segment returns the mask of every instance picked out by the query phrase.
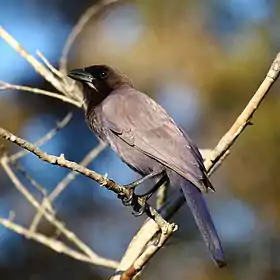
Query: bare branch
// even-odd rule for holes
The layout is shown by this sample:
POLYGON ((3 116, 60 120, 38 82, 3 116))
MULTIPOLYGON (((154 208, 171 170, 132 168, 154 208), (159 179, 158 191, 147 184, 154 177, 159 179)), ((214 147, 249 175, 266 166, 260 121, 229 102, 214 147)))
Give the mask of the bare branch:
MULTIPOLYGON (((222 157, 234 143, 237 138, 244 130, 271 87, 278 77, 280 70, 280 53, 278 53, 269 70, 264 80, 248 104, 227 133, 222 138, 210 156, 210 157, 205 160, 205 166, 208 172, 212 172, 210 171, 219 160, 219 166, 226 156, 222 157)), ((136 235, 129 246, 126 253, 124 255, 120 265, 112 278, 112 280, 120 279, 120 272, 123 272, 127 280, 132 278, 136 273, 140 271, 148 260, 141 261, 143 255, 147 255, 149 259, 159 250, 148 245, 146 248, 146 244, 154 237, 158 230, 149 220, 142 226, 139 232, 141 233, 136 235), (139 265, 138 258, 140 258, 140 263, 143 264, 141 268, 139 265), (145 251, 138 257, 143 250, 145 251), (145 235, 143 233, 149 233, 145 235)), ((173 205, 174 209, 173 214, 184 203, 181 197, 176 197, 177 205, 173 205)))
MULTIPOLYGON (((47 196, 47 192, 46 189, 41 186, 26 170, 17 162, 11 162, 10 160, 10 163, 17 171, 23 175, 28 182, 29 180, 30 185, 34 187, 35 189, 41 193, 43 197, 47 196)), ((9 157, 8 160, 9 162, 9 157)))
MULTIPOLYGON (((48 196, 44 196, 40 207, 35 214, 35 215, 29 227, 29 230, 31 233, 36 232, 41 219, 44 214, 44 211, 47 210, 54 209, 51 202, 49 201, 48 196)), ((55 210, 53 210, 52 214, 55 215, 55 210)))
POLYGON ((1 37, 17 52, 24 58, 25 58, 27 62, 29 62, 36 71, 49 82, 58 90, 61 92, 66 93, 64 86, 59 79, 58 79, 54 76, 52 72, 50 72, 47 68, 31 55, 13 38, 4 28, 0 26, 0 37, 1 37))
POLYGON ((261 84, 256 92, 243 111, 236 120, 232 126, 228 131, 221 139, 214 150, 209 158, 205 162, 205 167, 209 172, 214 165, 233 144, 249 123, 253 116, 253 115, 259 106, 273 84, 279 76, 280 66, 280 53, 278 53, 271 66, 264 80, 261 84))
MULTIPOLYGON (((82 104, 82 95, 79 88, 73 83, 68 83, 66 76, 62 79, 60 78, 64 73, 58 74, 58 70, 57 70, 52 66, 50 64, 41 54, 41 57, 46 65, 46 67, 41 63, 37 59, 31 55, 2 27, 0 25, 0 37, 1 37, 32 66, 36 72, 37 72, 47 81, 52 84, 55 88, 66 96, 70 97, 69 99, 74 102, 69 102, 68 100, 62 100, 68 102, 80 108, 82 104)), ((61 99, 58 94, 55 98, 61 99)), ((53 94, 52 93, 52 97, 55 97, 53 94)), ((48 93, 44 95, 49 95, 48 93)), ((33 90, 28 90, 31 91, 33 90)))
MULTIPOLYGON (((40 209, 46 207, 50 204, 60 195, 62 191, 64 191, 69 184, 76 178, 79 173, 77 173, 73 171, 71 171, 62 179, 56 187, 45 200, 44 199, 40 209)), ((85 158, 78 164, 85 167, 89 165, 107 146, 107 145, 102 142, 100 142, 100 144, 96 147, 89 153, 85 156, 85 158)), ((34 232, 40 221, 43 214, 41 210, 40 212, 37 212, 30 227, 34 232)))
POLYGON ((163 239, 157 244, 157 241, 151 243, 145 250, 136 260, 127 270, 122 273, 120 279, 123 280, 128 280, 133 278, 136 274, 142 270, 142 269, 156 252, 163 247, 164 244, 173 233, 175 230, 171 229, 165 234, 163 239))
POLYGON ((33 205, 35 205, 39 206, 38 202, 37 201, 33 195, 23 186, 15 174, 12 170, 10 166, 9 167, 8 158, 5 156, 3 156, 0 162, 4 170, 15 186, 18 191, 33 205))
MULTIPOLYGON (((39 147, 46 143, 48 141, 52 139, 60 130, 68 125, 71 120, 73 116, 73 114, 72 113, 68 113, 61 121, 57 122, 56 126, 51 130, 43 137, 38 140, 34 143, 34 146, 39 147)), ((28 151, 26 150, 22 150, 10 156, 9 157, 9 161, 13 162, 17 160, 27 154, 28 154, 28 151)))
POLYGON ((230 154, 230 150, 227 150, 221 157, 214 165, 213 168, 212 167, 208 173, 208 176, 210 176, 220 167, 223 162, 230 154))
POLYGON ((9 229, 27 238, 27 239, 31 239, 46 246, 59 253, 62 253, 80 261, 86 262, 92 264, 114 269, 117 267, 118 263, 116 261, 100 257, 94 261, 86 255, 72 249, 67 246, 62 242, 48 237, 40 233, 36 232, 37 233, 31 232, 27 229, 7 219, 0 218, 0 224, 9 229))
POLYGON ((58 70, 54 67, 53 67, 46 57, 38 50, 36 52, 37 54, 48 68, 53 74, 62 80, 66 81, 65 80, 66 78, 64 74, 63 74, 58 70))
POLYGON ((68 97, 57 93, 51 92, 44 90, 36 88, 25 86, 11 84, 1 81, 0 82, 0 90, 14 89, 14 90, 31 92, 37 94, 48 96, 62 101, 68 103, 69 103, 79 108, 83 107, 82 106, 82 103, 78 101, 76 101, 68 97))
POLYGON ((199 149, 200 152, 202 156, 203 160, 205 160, 209 157, 212 152, 212 149, 199 149))
MULTIPOLYGON (((49 198, 52 202, 53 201, 60 195, 62 191, 64 191, 67 186, 75 179, 78 174, 77 172, 71 171, 61 180, 54 190, 50 193, 49 198)), ((85 167, 89 165, 107 146, 104 142, 100 142, 98 146, 91 150, 82 160, 79 164, 80 165, 85 167)))
POLYGON ((33 206, 38 210, 36 211, 41 211, 46 219, 55 227, 70 241, 74 244, 91 259, 93 263, 100 263, 100 256, 93 252, 91 248, 84 243, 71 231, 66 228, 63 223, 57 220, 52 213, 50 213, 46 207, 40 209, 41 206, 29 191, 22 185, 20 181, 12 170, 8 164, 8 160, 5 156, 1 158, 1 163, 5 171, 15 186, 17 190, 19 190, 22 194, 31 204, 33 206))
POLYGON ((67 58, 70 50, 73 44, 80 33, 81 33, 88 21, 102 9, 107 6, 117 2, 120 2, 120 0, 103 0, 96 4, 95 4, 87 9, 82 15, 72 30, 67 39, 63 49, 59 64, 60 66, 59 68, 62 73, 66 73, 67 71, 67 58))

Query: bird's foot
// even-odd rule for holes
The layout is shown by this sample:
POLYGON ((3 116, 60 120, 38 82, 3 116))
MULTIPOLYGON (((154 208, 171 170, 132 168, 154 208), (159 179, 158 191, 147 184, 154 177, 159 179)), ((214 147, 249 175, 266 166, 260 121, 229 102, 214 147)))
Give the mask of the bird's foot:
POLYGON ((150 197, 150 195, 135 195, 135 203, 133 207, 133 211, 132 214, 136 217, 142 216, 146 211, 147 213, 147 201, 150 197), (139 202, 139 198, 141 202, 140 204, 139 202))
POLYGON ((148 200, 160 186, 168 180, 168 178, 165 172, 160 172, 162 173, 152 173, 136 181, 135 181, 128 185, 123 186, 126 187, 128 192, 129 192, 129 196, 123 194, 119 194, 118 196, 122 201, 123 205, 128 206, 132 206, 133 210, 132 214, 137 217, 141 216, 142 215, 146 212, 146 214, 148 209, 147 206, 147 202, 148 200), (161 178, 152 189, 145 193, 140 195, 136 195, 135 192, 135 188, 149 178, 156 176, 160 175, 158 174, 164 174, 161 178))
POLYGON ((130 188, 130 192, 129 196, 127 196, 122 193, 118 194, 118 198, 121 199, 122 202, 124 206, 132 206, 134 203, 135 197, 134 188, 130 188))
POLYGON ((132 188, 129 196, 127 197, 126 195, 122 194, 118 194, 118 198, 121 199, 122 202, 124 206, 131 206, 133 209, 132 214, 136 217, 138 217, 142 215, 146 212, 147 208, 147 200, 149 199, 150 195, 136 195, 133 188, 132 188))

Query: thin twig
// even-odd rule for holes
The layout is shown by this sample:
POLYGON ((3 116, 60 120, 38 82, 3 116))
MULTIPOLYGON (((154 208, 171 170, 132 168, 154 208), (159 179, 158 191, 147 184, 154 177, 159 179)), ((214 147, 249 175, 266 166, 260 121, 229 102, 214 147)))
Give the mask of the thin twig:
MULTIPOLYGON (((205 165, 207 172, 211 172, 217 162, 221 163, 226 157, 221 158, 229 149, 240 135, 252 118, 254 113, 257 109, 273 84, 279 76, 280 68, 280 53, 278 53, 269 70, 264 80, 246 107, 229 130, 222 138, 211 154, 210 157, 205 160, 205 165)), ((143 268, 144 264, 157 252, 157 248, 150 247, 153 245, 145 246, 154 236, 158 230, 150 221, 147 221, 140 230, 141 233, 145 232, 147 239, 143 239, 143 235, 136 235, 133 239, 122 259, 120 265, 112 278, 112 280, 120 279, 120 273, 123 272, 127 280, 132 279, 133 276, 143 268), (141 261, 143 266, 139 268, 138 258, 139 254, 144 250, 140 257, 144 255, 148 251, 146 262, 141 261)), ((176 199, 178 205, 172 205, 176 211, 183 203, 183 201, 179 196, 176 199)))
POLYGON ((227 150, 215 164, 210 170, 208 173, 208 176, 210 176, 220 167, 223 162, 230 154, 230 150, 227 150))
MULTIPOLYGON (((60 121, 57 122, 55 127, 49 131, 46 135, 41 138, 34 143, 34 146, 39 147, 46 143, 48 141, 52 139, 60 130, 68 125, 71 120, 73 116, 74 115, 70 112, 60 121)), ((9 161, 13 162, 17 160, 27 154, 28 154, 28 151, 26 150, 21 150, 10 156, 9 157, 9 161)))
MULTIPOLYGON (((79 173, 72 171, 70 171, 58 184, 45 200, 43 200, 42 205, 40 209, 35 215, 30 227, 30 231, 31 230, 35 231, 40 221, 43 214, 41 210, 41 208, 43 208, 47 206, 55 200, 77 176, 79 173)), ((88 153, 84 158, 79 164, 80 165, 85 167, 89 165, 107 146, 104 142, 100 142, 98 146, 88 153)))
POLYGON ((53 74, 62 80, 65 80, 65 75, 54 67, 53 67, 46 57, 38 50, 36 52, 37 54, 48 68, 53 74))
POLYGON ((56 93, 40 89, 26 86, 17 85, 11 84, 1 81, 0 82, 0 90, 14 89, 14 90, 30 92, 37 94, 48 96, 62 101, 68 103, 69 103, 79 108, 83 107, 82 106, 82 103, 78 101, 76 101, 68 97, 61 94, 56 93))
POLYGON ((7 219, 0 218, 0 224, 9 229, 27 238, 27 239, 31 239, 46 246, 59 253, 62 253, 80 261, 86 262, 92 264, 114 269, 117 267, 118 263, 116 261, 100 257, 94 261, 86 255, 74 250, 67 246, 63 242, 48 237, 40 233, 36 232, 31 232, 27 229, 7 219))
POLYGON ((278 53, 269 70, 264 80, 261 84, 256 92, 243 111, 238 117, 232 126, 228 131, 221 139, 214 150, 213 150, 211 155, 205 162, 205 166, 208 171, 209 172, 214 165, 233 144, 249 123, 253 116, 253 115, 259 106, 273 84, 279 76, 280 66, 280 53, 278 53))
POLYGON ((47 196, 47 192, 46 189, 41 186, 26 170, 17 162, 10 161, 10 158, 8 158, 8 160, 13 167, 20 173, 24 176, 27 181, 29 181, 30 185, 34 187, 36 190, 40 192, 43 197, 45 197, 47 196))
MULTIPOLYGON (((32 206, 38 210, 36 211, 41 211, 46 219, 56 228, 70 241, 74 244, 91 259, 93 263, 100 263, 100 256, 93 252, 92 249, 83 242, 71 231, 66 228, 63 223, 57 220, 52 213, 51 213, 45 208, 40 209, 41 206, 33 196, 22 184, 10 167, 8 163, 8 159, 4 156, 1 160, 1 163, 5 171, 15 186, 17 190, 19 190, 24 197, 29 201, 32 206)), ((33 147, 36 149, 38 148, 33 147)))
POLYGON ((62 73, 66 73, 67 71, 67 58, 70 50, 73 44, 80 33, 81 33, 88 21, 102 9, 107 6, 117 2, 120 2, 120 0, 102 0, 104 1, 100 1, 97 5, 96 3, 87 9, 82 15, 72 30, 67 39, 63 49, 59 64, 59 68, 62 73))
POLYGON ((202 156, 203 160, 205 160, 209 157, 212 152, 212 150, 210 149, 199 149, 199 151, 202 156))
MULTIPOLYGON (((49 198, 52 202, 53 201, 60 195, 62 191, 64 191, 67 186, 76 178, 79 173, 72 171, 71 171, 62 179, 51 193, 50 192, 49 198)), ((97 147, 96 147, 89 152, 82 160, 79 164, 80 165, 85 167, 89 165, 93 160, 97 158, 100 154, 107 146, 104 142, 100 142, 97 147)))
MULTIPOLYGON (((47 210, 53 215, 57 214, 48 198, 47 190, 40 185, 19 163, 15 161, 16 162, 9 162, 28 180, 31 185, 35 188, 42 194, 43 200, 42 204, 44 205, 44 210, 47 210)), ((35 232, 40 221, 37 222, 34 226, 35 220, 34 218, 29 228, 30 233, 31 232, 35 232)), ((43 215, 42 206, 36 213, 36 216, 39 212, 41 216, 43 215)), ((9 157, 8 160, 10 159, 9 157)))
POLYGON ((49 201, 48 196, 44 196, 40 207, 36 212, 33 219, 32 220, 31 224, 30 222, 29 230, 31 233, 36 232, 39 224, 42 218, 43 215, 44 217, 44 211, 52 209, 53 210, 52 214, 54 215, 56 214, 51 202, 49 201))
POLYGON ((0 25, 0 37, 1 37, 17 52, 29 63, 30 63, 33 68, 46 80, 52 84, 56 89, 65 94, 67 94, 67 93, 64 88, 64 86, 59 79, 57 79, 51 71, 50 71, 41 63, 31 55, 2 27, 0 25))
POLYGON ((15 174, 11 168, 9 164, 9 160, 7 156, 3 156, 0 162, 4 170, 15 186, 18 191, 30 202, 30 204, 39 206, 38 202, 37 201, 33 195, 22 185, 20 181, 15 174))

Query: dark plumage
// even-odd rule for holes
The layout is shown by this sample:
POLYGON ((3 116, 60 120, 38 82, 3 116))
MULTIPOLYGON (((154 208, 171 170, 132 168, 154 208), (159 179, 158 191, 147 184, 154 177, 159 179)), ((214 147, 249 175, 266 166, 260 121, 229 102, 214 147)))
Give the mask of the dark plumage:
POLYGON ((200 152, 183 130, 178 126, 163 108, 152 99, 143 93, 135 89, 131 81, 125 76, 116 70, 106 65, 97 65, 71 71, 68 76, 82 83, 85 102, 86 121, 91 130, 114 150, 125 163, 143 176, 155 171, 165 171, 172 185, 181 187, 187 202, 207 246, 213 258, 220 267, 226 265, 224 254, 216 230, 201 191, 214 190, 207 176, 200 152))

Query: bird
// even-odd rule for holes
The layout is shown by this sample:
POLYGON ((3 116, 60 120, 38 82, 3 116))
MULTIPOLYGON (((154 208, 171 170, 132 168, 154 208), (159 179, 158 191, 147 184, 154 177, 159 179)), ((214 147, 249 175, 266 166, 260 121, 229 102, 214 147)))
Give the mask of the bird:
POLYGON ((99 64, 72 70, 67 73, 68 77, 81 83, 84 101, 85 119, 88 126, 95 135, 110 146, 113 151, 131 168, 145 178, 155 177, 165 174, 172 186, 180 187, 191 212, 212 257, 219 268, 227 264, 221 243, 218 234, 204 198, 203 193, 214 189, 207 175, 203 160, 198 148, 183 129, 179 127, 163 107, 146 94, 136 89, 131 80, 117 69, 108 65, 99 64))

